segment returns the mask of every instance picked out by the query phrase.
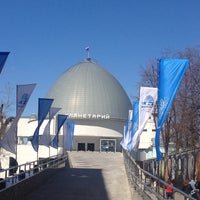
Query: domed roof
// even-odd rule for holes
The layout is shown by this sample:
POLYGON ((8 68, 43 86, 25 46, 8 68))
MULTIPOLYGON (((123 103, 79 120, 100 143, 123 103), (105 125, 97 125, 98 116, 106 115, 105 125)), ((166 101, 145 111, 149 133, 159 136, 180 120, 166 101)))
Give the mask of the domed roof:
POLYGON ((126 119, 128 114, 128 110, 132 108, 130 100, 126 93, 118 81, 107 71, 102 67, 91 60, 88 59, 78 64, 73 66, 67 70, 58 78, 54 84, 47 93, 46 98, 54 98, 53 106, 62 108, 60 113, 64 114, 68 114, 73 113, 85 115, 109 115, 110 118, 121 119, 126 119))

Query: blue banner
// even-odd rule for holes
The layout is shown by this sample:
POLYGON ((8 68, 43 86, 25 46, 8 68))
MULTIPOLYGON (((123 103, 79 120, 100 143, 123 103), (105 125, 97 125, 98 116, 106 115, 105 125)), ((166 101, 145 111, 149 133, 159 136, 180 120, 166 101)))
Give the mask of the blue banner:
POLYGON ((164 122, 171 105, 173 101, 175 95, 189 63, 189 60, 179 59, 160 59, 159 63, 159 67, 158 88, 158 127, 157 127, 155 140, 156 148, 157 159, 159 162, 162 158, 162 153, 160 150, 160 133, 164 122))
POLYGON ((122 141, 121 139, 120 145, 125 149, 126 149, 125 142, 128 129, 128 119, 125 125, 124 124, 123 134, 122 141))
POLYGON ((134 136, 134 135, 138 129, 138 125, 139 117, 138 119, 139 106, 139 102, 137 101, 136 100, 133 104, 133 115, 132 124, 131 139, 128 144, 127 147, 130 152, 133 148, 132 145, 132 139, 134 136))
POLYGON ((43 98, 39 98, 38 101, 38 125, 36 129, 35 130, 33 137, 31 138, 31 142, 33 147, 35 151, 38 151, 39 143, 39 131, 40 127, 42 124, 47 115, 54 100, 52 99, 43 98))
POLYGON ((49 147, 49 146, 51 142, 51 138, 50 129, 51 121, 55 115, 61 108, 51 107, 49 111, 49 119, 48 123, 47 123, 43 133, 40 138, 39 143, 39 145, 44 145, 48 147, 49 147))
POLYGON ((7 150, 8 151, 14 154, 16 154, 17 150, 16 148, 17 144, 16 137, 17 139, 17 125, 20 118, 26 106, 33 91, 36 85, 37 84, 27 84, 25 85, 17 85, 16 90, 16 116, 13 121, 11 125, 4 135, 0 146, 7 150))
POLYGON ((74 134, 74 128, 75 124, 74 121, 67 121, 67 123, 65 123, 63 135, 65 136, 63 136, 64 140, 63 145, 64 150, 72 150, 73 146, 74 134))
POLYGON ((133 110, 129 110, 128 119, 126 123, 126 126, 124 127, 124 131, 122 140, 120 144, 121 144, 124 149, 128 150, 128 143, 130 142, 132 133, 133 117, 133 110))
POLYGON ((2 70, 6 61, 8 56, 10 52, 0 52, 0 74, 2 70))
MULTIPOLYGON (((158 93, 158 89, 153 87, 140 87, 140 95, 138 113, 138 129, 134 134, 133 138, 132 139, 132 148, 136 151, 140 148, 144 149, 144 145, 143 147, 144 142, 140 138, 147 123, 149 119, 149 118, 154 110, 157 100, 158 93)), ((145 147, 146 149, 146 146, 145 147)))
POLYGON ((58 117, 58 128, 56 134, 51 143, 51 146, 57 149, 58 147, 59 139, 59 135, 58 137, 61 128, 62 126, 66 120, 68 116, 69 115, 63 115, 59 114, 58 117))

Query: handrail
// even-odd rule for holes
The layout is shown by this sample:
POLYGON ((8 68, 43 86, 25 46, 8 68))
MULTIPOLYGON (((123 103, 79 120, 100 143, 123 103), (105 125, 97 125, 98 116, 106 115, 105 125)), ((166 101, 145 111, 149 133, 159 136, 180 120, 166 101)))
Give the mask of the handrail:
MULTIPOLYGON (((135 161, 128 151, 123 150, 123 154, 126 171, 129 179, 130 184, 136 189, 144 195, 145 195, 145 199, 150 199, 148 200, 154 199, 156 198, 160 200, 164 200, 165 198, 165 186, 170 186, 169 184, 164 181, 141 168, 140 167, 135 161)), ((172 188, 174 194, 183 196, 185 200, 186 199, 197 200, 191 196, 185 193, 181 190, 173 186, 172 188)))
POLYGON ((49 168, 54 168, 58 167, 65 162, 68 158, 67 154, 63 155, 53 156, 46 158, 42 158, 44 159, 37 160, 16 166, 5 169, 1 169, 0 172, 0 192, 6 189, 15 185, 21 181, 23 181, 23 180, 31 177, 49 168))

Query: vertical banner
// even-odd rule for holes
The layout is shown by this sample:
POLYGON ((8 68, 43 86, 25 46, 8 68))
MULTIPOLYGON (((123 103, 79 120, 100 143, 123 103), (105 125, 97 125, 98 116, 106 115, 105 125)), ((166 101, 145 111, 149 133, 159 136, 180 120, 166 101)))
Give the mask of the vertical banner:
POLYGON ((132 148, 137 149, 139 144, 140 136, 148 120, 151 115, 156 104, 157 98, 157 93, 158 89, 157 88, 149 87, 141 87, 140 90, 139 110, 139 114, 138 129, 135 133, 132 140, 132 148))
POLYGON ((120 144, 125 150, 125 141, 126 135, 128 128, 127 129, 128 125, 128 121, 127 120, 126 125, 124 125, 123 133, 122 142, 121 140, 120 144))
POLYGON ((0 73, 1 73, 6 61, 8 56, 10 52, 0 52, 0 73))
POLYGON ((59 134, 60 130, 64 123, 67 119, 68 115, 63 115, 59 114, 58 117, 58 124, 57 129, 58 127, 56 134, 51 143, 51 145, 52 147, 57 149, 58 148, 59 138, 59 134))
POLYGON ((6 133, 5 134, 1 142, 1 147, 12 153, 16 154, 17 136, 17 124, 24 110, 31 95, 36 85, 37 84, 28 84, 24 85, 17 85, 16 90, 16 116, 13 121, 10 127, 6 133))
POLYGON ((132 126, 131 137, 128 143, 127 147, 130 152, 133 148, 132 145, 132 140, 135 134, 138 129, 138 120, 139 120, 138 116, 139 106, 139 102, 137 101, 136 100, 133 104, 133 112, 134 110, 133 114, 133 118, 132 122, 133 120, 132 124, 133 122, 132 126))
POLYGON ((125 130, 124 131, 124 136, 122 140, 121 144, 124 149, 128 150, 128 143, 130 142, 132 133, 133 117, 133 110, 129 110, 128 118, 125 130))
POLYGON ((49 113, 49 120, 45 128, 43 133, 40 138, 39 143, 39 145, 43 145, 48 147, 49 146, 51 141, 50 130, 51 121, 55 115, 61 108, 51 107, 49 113))
POLYGON ((39 131, 40 127, 42 124, 47 115, 54 100, 52 99, 43 98, 39 98, 38 101, 38 124, 37 128, 36 128, 32 138, 30 139, 32 140, 30 140, 35 151, 38 152, 39 142, 39 131))
POLYGON ((66 150, 72 150, 73 146, 74 132, 74 125, 75 127, 74 121, 67 121, 67 123, 64 123, 63 128, 63 132, 64 130, 63 135, 64 139, 63 144, 63 149, 66 150))
POLYGON ((158 88, 158 127, 157 127, 155 140, 156 148, 157 159, 159 162, 162 158, 162 153, 160 150, 160 134, 163 124, 171 105, 175 95, 189 63, 189 60, 179 59, 160 59, 159 63, 159 67, 158 88))

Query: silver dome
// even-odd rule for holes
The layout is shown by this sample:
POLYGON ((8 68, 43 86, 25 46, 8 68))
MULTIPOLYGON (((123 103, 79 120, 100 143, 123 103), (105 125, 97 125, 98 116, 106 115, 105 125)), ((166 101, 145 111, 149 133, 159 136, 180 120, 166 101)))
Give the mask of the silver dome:
POLYGON ((109 115, 111 119, 127 119, 128 110, 132 108, 130 100, 126 93, 118 81, 107 71, 102 67, 91 60, 88 59, 78 64, 73 66, 67 70, 56 80, 55 84, 51 87, 46 96, 48 98, 53 98, 54 100, 53 106, 62 108, 60 113, 65 114, 73 113, 82 114, 88 114, 109 115))

